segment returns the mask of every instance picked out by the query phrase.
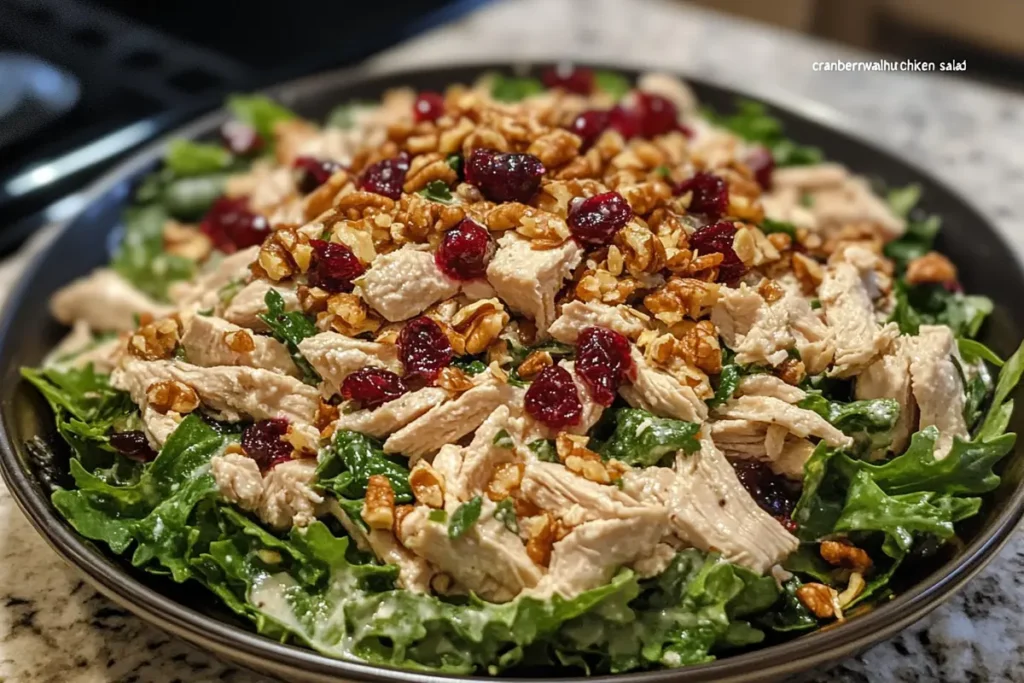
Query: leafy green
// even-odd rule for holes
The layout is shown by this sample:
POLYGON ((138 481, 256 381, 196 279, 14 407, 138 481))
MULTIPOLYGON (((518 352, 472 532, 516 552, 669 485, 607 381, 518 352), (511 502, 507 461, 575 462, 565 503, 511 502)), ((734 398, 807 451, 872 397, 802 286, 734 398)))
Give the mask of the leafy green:
POLYGON ((955 336, 971 338, 977 335, 984 320, 993 309, 992 301, 985 296, 967 295, 960 292, 951 292, 940 284, 928 284, 910 285, 901 280, 897 280, 895 290, 896 304, 890 320, 896 322, 903 334, 913 335, 918 333, 920 325, 947 325, 952 329, 955 336))
POLYGON ((894 261, 898 272, 903 272, 909 262, 924 255, 933 250, 935 240, 941 229, 941 218, 935 214, 918 219, 907 219, 906 230, 903 235, 887 244, 884 248, 884 254, 894 261))
POLYGON ((613 100, 618 101, 628 93, 632 87, 631 82, 623 75, 615 72, 604 70, 599 70, 594 72, 594 82, 597 89, 609 95, 613 100))
POLYGON ((794 577, 783 583, 780 604, 774 609, 766 613, 756 620, 758 624, 777 632, 792 632, 812 629, 818 627, 818 620, 798 598, 795 591, 803 584, 798 578, 794 577))
POLYGON ((506 102, 516 102, 543 92, 544 88, 541 82, 537 78, 508 76, 497 73, 492 75, 491 88, 491 96, 496 100, 506 102))
POLYGON ((718 384, 713 397, 707 401, 708 408, 717 408, 733 397, 742 378, 747 375, 766 372, 764 368, 757 366, 742 366, 735 361, 735 354, 728 349, 724 349, 722 362, 723 366, 718 378, 718 384))
POLYGON ((474 376, 483 372, 487 369, 487 365, 482 357, 474 356, 458 356, 452 360, 452 366, 461 370, 470 376, 474 376))
POLYGON ((514 442, 511 436, 507 430, 501 428, 495 436, 492 443, 500 448, 509 449, 514 448, 514 442))
POLYGON ((195 269, 194 262, 186 258, 166 253, 164 249, 164 226, 168 219, 167 212, 158 205, 135 207, 125 213, 125 230, 123 240, 114 254, 111 265, 115 272, 140 290, 160 301, 166 301, 168 288, 172 282, 191 278, 195 269))
POLYGON ((294 362, 303 374, 303 381, 309 384, 316 385, 321 379, 318 373, 298 349, 298 345, 301 341, 318 333, 316 326, 311 319, 300 311, 286 312, 284 300, 280 293, 274 289, 270 289, 265 296, 265 303, 267 307, 267 312, 259 315, 260 319, 268 325, 273 336, 287 346, 294 362))
POLYGON ((229 151, 219 144, 201 143, 177 138, 169 143, 164 158, 164 163, 178 177, 198 176, 217 172, 225 169, 232 164, 232 157, 229 151))
POLYGON ((1022 343, 1001 368, 992 397, 989 411, 983 423, 976 436, 979 440, 995 438, 1005 432, 1011 414, 1013 410, 1013 401, 1009 399, 1009 395, 1020 382, 1024 369, 1024 343, 1022 343))
POLYGON ((480 516, 482 507, 482 498, 479 496, 475 496, 468 501, 462 504, 454 511, 449 522, 447 531, 449 538, 456 539, 465 534, 478 520, 480 516))
POLYGON ((868 452, 889 446, 892 439, 891 432, 898 420, 900 411, 899 403, 893 399, 871 399, 848 402, 830 401, 820 394, 809 392, 805 399, 799 402, 798 406, 814 411, 844 433, 853 438, 860 450, 868 452))
POLYGON ((356 124, 356 117, 360 112, 368 110, 376 106, 374 102, 355 100, 336 106, 328 115, 325 122, 326 126, 344 129, 350 129, 356 124))
POLYGON ((657 464, 664 458, 682 450, 689 454, 701 449, 696 436, 700 429, 700 424, 655 416, 648 411, 632 408, 621 408, 615 412, 615 428, 611 437, 597 448, 598 452, 606 459, 614 458, 633 466, 645 467, 657 464))
POLYGON ((739 100, 736 113, 731 115, 720 115, 710 110, 705 110, 705 115, 711 122, 732 132, 747 141, 762 144, 770 150, 777 166, 791 166, 819 163, 823 158, 822 152, 814 147, 799 145, 785 137, 783 127, 780 121, 768 113, 763 104, 749 100, 739 100))
POLYGON ((418 194, 432 201, 444 204, 452 204, 453 198, 450 189, 444 181, 440 180, 433 180, 427 184, 424 188, 419 191, 418 194))
POLYGON ((895 188, 889 189, 886 196, 886 200, 890 208, 894 214, 902 218, 906 218, 914 207, 918 204, 921 194, 921 189, 919 184, 914 183, 901 188, 895 188))
POLYGON ((575 352, 574 346, 553 340, 551 340, 531 346, 524 346, 511 340, 506 340, 507 347, 512 360, 513 365, 518 366, 531 354, 535 352, 546 352, 550 354, 554 357, 571 357, 575 352))
POLYGON ((764 234, 781 233, 788 235, 791 239, 796 240, 796 228, 791 222, 779 221, 767 218, 762 221, 760 228, 764 234))
POLYGON ((316 476, 317 484, 338 497, 354 501, 364 499, 370 475, 382 475, 388 478, 395 493, 396 502, 410 502, 412 498, 407 467, 385 455, 380 443, 370 437, 349 430, 339 430, 334 435, 329 445, 321 450, 316 476))
POLYGON ((493 514, 494 518, 503 524, 510 532, 519 534, 519 526, 514 504, 512 497, 506 497, 497 504, 493 514))
POLYGON ((527 444, 527 448, 532 452, 537 459, 546 462, 558 462, 557 452, 553 441, 545 439, 538 439, 527 444))
POLYGON ((983 360, 988 362, 998 367, 1003 367, 1004 361, 993 351, 988 347, 982 343, 972 339, 962 338, 958 338, 957 341, 959 351, 961 355, 966 361, 983 360))
POLYGON ((229 97, 227 101, 227 106, 235 118, 253 127, 266 143, 271 144, 275 138, 274 130, 277 123, 298 118, 295 113, 261 94, 243 95, 236 94, 229 97))

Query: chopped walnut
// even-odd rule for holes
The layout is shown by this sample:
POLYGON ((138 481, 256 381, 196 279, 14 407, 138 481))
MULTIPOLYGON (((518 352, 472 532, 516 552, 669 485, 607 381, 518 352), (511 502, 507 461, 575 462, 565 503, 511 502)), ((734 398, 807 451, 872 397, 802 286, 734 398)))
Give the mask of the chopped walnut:
POLYGON ((531 379, 540 373, 544 368, 553 364, 553 359, 550 353, 546 351, 534 351, 527 356, 517 369, 519 377, 523 379, 531 379))
POLYGON ((409 477, 409 484, 415 498, 420 503, 438 510, 444 506, 445 488, 444 477, 424 460, 419 460, 413 468, 409 477))
POLYGON ((777 376, 785 382, 793 386, 799 386, 806 376, 806 367, 802 360, 794 358, 787 358, 776 370, 777 376))
POLYGON ((199 397, 193 388, 182 382, 174 380, 164 380, 152 383, 147 389, 146 394, 147 401, 158 413, 165 414, 172 411, 181 414, 191 413, 199 407, 199 397))
POLYGON ((440 181, 449 187, 458 181, 458 174, 448 163, 444 155, 440 154, 425 154, 414 157, 406 176, 406 180, 402 190, 407 193, 412 193, 424 188, 431 182, 440 181))
POLYGON ((633 277, 616 277, 607 270, 598 269, 585 272, 580 279, 575 288, 575 296, 583 301, 598 301, 609 304, 618 304, 625 303, 642 285, 633 277))
POLYGON ((308 432, 302 429, 296 429, 293 424, 289 424, 286 433, 281 439, 290 444, 293 449, 292 458, 315 457, 319 449, 319 443, 308 436, 308 432))
POLYGON ((817 583, 808 583, 799 587, 796 592, 797 597, 803 605, 809 609, 818 619, 825 619, 835 617, 842 619, 842 613, 838 609, 838 603, 837 594, 835 590, 823 584, 817 583))
POLYGON ((862 574, 866 573, 874 564, 871 559, 865 551, 853 545, 847 541, 837 540, 826 540, 820 544, 820 554, 829 564, 840 567, 853 570, 862 574))
POLYGON ((824 274, 824 270, 819 262, 799 252, 792 253, 792 264, 793 272, 800 284, 804 294, 812 295, 816 292, 822 281, 824 274))
POLYGON ((340 417, 340 410, 338 406, 330 404, 320 400, 314 417, 313 424, 321 431, 322 437, 324 431, 335 421, 340 417))
POLYGON ((924 284, 939 284, 957 281, 958 274, 955 265, 945 256, 937 252, 932 251, 909 262, 906 273, 906 282, 911 285, 924 284))
POLYGON ((322 329, 329 328, 347 336, 355 336, 367 332, 374 333, 381 327, 382 322, 357 295, 349 293, 340 293, 332 295, 327 299, 326 310, 317 315, 317 324, 322 329))
POLYGON ((662 242, 650 230, 634 221, 630 221, 614 236, 614 244, 621 253, 625 267, 633 277, 640 277, 644 274, 656 273, 665 267, 666 254, 662 242))
POLYGON ((521 483, 525 467, 522 463, 502 463, 495 468, 486 490, 486 494, 491 501, 498 502, 514 494, 518 489, 521 483))
POLYGON ((663 288, 645 297, 644 304, 655 318, 668 325, 676 324, 686 317, 697 319, 707 315, 718 301, 720 285, 691 278, 671 277, 663 288))
POLYGON ((577 136, 564 129, 556 129, 535 139, 529 146, 526 151, 539 159, 546 169, 551 170, 558 168, 568 163, 577 156, 582 140, 577 136))
POLYGON ((249 331, 241 329, 239 330, 229 331, 224 333, 223 338, 226 345, 230 350, 236 353, 250 353, 255 350, 255 342, 249 331))
POLYGON ((483 352, 497 339, 511 318, 499 298, 478 300, 460 309, 451 317, 450 325, 458 337, 453 340, 453 348, 458 355, 467 354, 473 355, 483 352))
POLYGON ((193 227, 170 220, 165 223, 163 232, 164 250, 170 254, 183 257, 195 261, 202 261, 213 251, 213 245, 211 239, 205 234, 193 227))
POLYGON ((390 481, 385 475, 370 475, 368 480, 367 489, 361 514, 364 522, 372 529, 390 530, 394 526, 395 518, 395 494, 390 481))
POLYGON ((765 277, 759 284, 757 291, 766 302, 770 303, 780 300, 785 294, 785 289, 774 280, 765 277))
POLYGON ((719 343, 717 330, 714 324, 709 320, 702 320, 689 326, 679 340, 683 356, 692 365, 709 374, 717 374, 721 372, 722 366, 722 351, 719 343))
POLYGON ((403 536, 401 532, 404 519, 412 512, 416 509, 414 505, 402 505, 394 507, 394 521, 392 527, 392 531, 399 542, 403 542, 403 536))
POLYGON ((555 541, 555 522, 550 513, 543 513, 526 521, 525 528, 528 540, 525 547, 527 554, 534 563, 545 567, 549 564, 553 545, 555 541))
POLYGON ((472 380, 465 372, 458 368, 453 366, 449 366, 442 369, 438 377, 437 386, 456 394, 465 392, 474 387, 472 380))
POLYGON ((743 226, 736 233, 733 240, 733 249, 739 259, 748 267, 755 267, 778 260, 780 256, 779 252, 772 243, 759 229, 749 226, 743 226))
POLYGON ((867 586, 861 573, 855 571, 851 573, 847 586, 837 597, 838 606, 844 608, 861 595, 867 586))
POLYGON ((144 360, 164 360, 172 357, 179 340, 179 332, 177 323, 172 318, 166 318, 143 325, 128 339, 127 350, 132 356, 144 360))

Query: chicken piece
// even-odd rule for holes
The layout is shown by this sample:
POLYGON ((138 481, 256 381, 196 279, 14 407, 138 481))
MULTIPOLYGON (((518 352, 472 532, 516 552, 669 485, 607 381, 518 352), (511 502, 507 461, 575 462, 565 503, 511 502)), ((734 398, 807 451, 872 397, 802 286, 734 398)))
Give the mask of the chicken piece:
POLYGON ((391 530, 371 529, 367 536, 369 546, 378 559, 387 564, 394 565, 399 568, 398 584, 403 588, 418 593, 430 593, 430 581, 435 573, 428 562, 405 547, 399 542, 391 530))
POLYGON ((307 526, 324 513, 324 497, 313 488, 317 463, 314 458, 285 461, 276 465, 264 476, 262 495, 256 513, 262 521, 277 530, 285 530, 293 526, 303 527, 307 526))
POLYGON ((129 331, 135 329, 137 315, 148 314, 156 318, 164 317, 172 312, 172 308, 157 302, 135 288, 111 269, 101 268, 82 278, 77 279, 57 291, 50 299, 50 311, 57 320, 68 325, 82 319, 92 331, 129 331))
POLYGON ((264 369, 295 377, 300 374, 287 348, 280 342, 268 336, 252 334, 246 329, 216 317, 197 314, 187 319, 181 341, 188 362, 204 367, 219 366, 245 366, 264 369), (246 338, 252 342, 253 349, 249 351, 236 351, 231 348, 232 343, 239 346, 246 338))
POLYGON ((793 166, 777 169, 773 172, 772 179, 773 192, 785 189, 793 189, 803 191, 810 191, 824 188, 841 186, 849 177, 849 173, 843 165, 832 162, 827 162, 818 164, 793 166))
POLYGON ((585 302, 577 300, 565 304, 561 310, 561 314, 551 325, 548 330, 549 335, 558 341, 569 344, 575 344, 578 336, 583 329, 594 326, 607 328, 615 331, 635 341, 647 328, 646 321, 633 309, 625 305, 612 306, 598 302, 585 302))
POLYGON ((949 454, 955 436, 967 438, 968 430, 964 416, 965 395, 963 383, 955 363, 962 362, 952 330, 945 325, 921 325, 918 335, 906 339, 912 390, 920 414, 919 429, 934 425, 941 432, 933 453, 936 459, 943 459, 949 454))
POLYGON ((443 389, 435 387, 427 387, 404 395, 372 410, 359 410, 340 415, 333 425, 335 430, 349 430, 377 438, 383 438, 407 425, 446 400, 450 395, 443 389))
POLYGON ((825 272, 819 293, 827 322, 835 337, 835 353, 833 375, 843 378, 856 375, 886 353, 899 333, 897 326, 893 322, 881 327, 876 321, 873 300, 879 294, 873 266, 877 258, 863 247, 851 247, 842 252, 843 259, 829 265, 825 272))
POLYGON ((789 328, 788 313, 780 306, 770 305, 753 289, 743 284, 738 288, 725 288, 721 291, 719 301, 712 310, 711 319, 728 347, 736 352, 736 361, 744 366, 751 364, 777 366, 788 358, 788 350, 795 347, 795 339, 789 328))
POLYGON ((149 386, 156 382, 172 380, 184 383, 194 390, 203 404, 216 413, 216 418, 235 423, 247 417, 259 420, 283 417, 296 424, 307 425, 312 422, 319 402, 319 395, 316 389, 296 379, 263 369, 240 366, 222 366, 206 368, 175 360, 145 361, 125 356, 120 366, 111 374, 111 386, 131 393, 132 400, 141 406, 147 405, 146 393, 149 386))
POLYGON ((624 491, 640 500, 661 505, 668 509, 671 528, 682 541, 701 550, 721 552, 726 560, 747 567, 762 575, 797 549, 799 542, 773 518, 761 509, 742 485, 732 467, 706 435, 701 441, 701 450, 693 454, 678 453, 674 469, 654 467, 631 471, 624 475, 624 491))
POLYGON ((595 520, 641 518, 650 519, 650 504, 642 502, 624 493, 615 486, 595 483, 571 472, 559 464, 533 460, 526 464, 520 487, 521 495, 541 510, 548 512, 568 526, 573 527, 595 520))
POLYGON ((906 337, 900 337, 895 340, 890 352, 874 362, 856 377, 855 394, 857 399, 893 398, 899 403, 899 415, 898 420, 891 433, 892 437, 890 448, 893 452, 902 453, 906 446, 917 422, 916 405, 911 389, 909 341, 906 337))
POLYGON ((852 438, 844 434, 815 412, 795 406, 777 398, 766 396, 752 396, 748 395, 732 399, 716 410, 716 415, 722 418, 737 420, 747 420, 782 426, 794 435, 803 438, 814 436, 821 438, 832 447, 847 447, 853 444, 852 438))
POLYGON ((656 94, 666 98, 674 104, 679 114, 688 115, 698 114, 699 104, 696 96, 687 84, 674 74, 657 72, 649 72, 640 76, 637 85, 639 91, 656 94))
POLYGON ((880 237, 887 242, 900 237, 906 230, 906 221, 895 215, 887 204, 871 190, 870 185, 866 179, 855 176, 849 178, 838 187, 824 188, 813 193, 811 209, 821 226, 838 226, 861 222, 870 222, 876 229, 880 237))
POLYGON ((508 385, 500 383, 489 373, 483 373, 476 379, 476 385, 452 400, 437 405, 390 436, 384 444, 384 451, 388 453, 400 453, 415 461, 422 457, 436 453, 444 445, 455 442, 473 431, 499 406, 509 402, 512 393, 508 385))
POLYGON ((258 508, 263 492, 263 477, 255 460, 240 453, 226 453, 211 458, 211 472, 217 484, 221 498, 248 511, 254 511, 258 508))
POLYGON ((357 279, 355 291, 365 300, 368 305, 389 321, 394 322, 408 319, 420 314, 435 303, 456 295, 459 290, 459 283, 443 274, 437 266, 432 253, 407 244, 396 251, 378 256, 364 275, 357 279))
POLYGON ((259 245, 255 245, 223 257, 211 267, 204 268, 193 280, 173 283, 169 289, 170 299, 180 308, 193 306, 201 310, 213 308, 222 303, 221 298, 222 291, 228 284, 246 282, 250 277, 249 265, 255 261, 259 252, 259 245))
POLYGON ((117 365, 120 354, 125 349, 125 339, 120 335, 107 338, 97 338, 92 333, 84 320, 74 321, 72 329, 46 357, 43 362, 44 366, 83 368, 91 364, 97 373, 107 374, 117 365))
POLYGON ((184 416, 170 410, 165 414, 160 413, 148 404, 140 404, 140 415, 145 433, 151 447, 158 452, 166 441, 179 425, 184 416))
POLYGON ((794 336, 796 348, 808 374, 815 375, 823 373, 832 362, 835 354, 835 343, 833 333, 804 296, 794 292, 788 292, 785 296, 774 305, 785 310, 790 333, 794 336))
POLYGON ((618 393, 633 407, 641 408, 659 416, 694 422, 700 422, 707 418, 708 414, 707 406, 696 394, 692 388, 681 383, 671 375, 651 367, 637 349, 633 348, 631 352, 636 369, 636 377, 632 383, 621 386, 618 393))
POLYGON ((790 435, 788 430, 784 426, 746 420, 727 419, 710 422, 712 438, 716 446, 730 459, 755 460, 765 463, 776 473, 797 480, 803 479, 803 466, 813 451, 815 445, 808 440, 790 435))
MULTIPOLYGON (((535 586, 542 578, 542 570, 530 558, 521 539, 494 518, 495 504, 484 497, 480 519, 455 540, 449 537, 446 523, 429 520, 430 507, 418 506, 403 519, 399 537, 404 546, 454 578, 459 586, 493 602, 507 602, 524 590, 535 586)), ((457 503, 449 502, 449 516, 457 507, 457 503)))
POLYGON ((773 397, 791 404, 795 404, 806 398, 807 394, 804 390, 786 383, 778 377, 765 373, 757 373, 742 377, 737 387, 736 397, 748 395, 773 397))
POLYGON ((265 297, 269 291, 276 290, 283 298, 285 311, 295 311, 300 309, 297 292, 294 287, 276 286, 264 280, 255 280, 242 288, 230 301, 221 313, 221 317, 234 324, 259 332, 266 332, 270 329, 258 316, 267 312, 265 297))
POLYGON ((626 519, 607 519, 590 521, 575 528, 561 540, 554 544, 547 574, 529 594, 546 597, 556 593, 568 599, 608 583, 619 568, 652 555, 662 539, 669 531, 667 509, 647 505, 642 515, 626 519))
POLYGON ((351 373, 368 366, 383 368, 399 374, 402 369, 397 354, 397 347, 393 344, 378 343, 353 338, 334 332, 324 332, 302 340, 298 345, 299 351, 320 375, 333 393, 338 393, 345 378, 351 373))
POLYGON ((568 240, 558 247, 547 249, 534 249, 532 242, 510 231, 498 239, 498 248, 487 269, 487 278, 501 299, 513 310, 534 320, 538 331, 544 334, 556 317, 555 297, 582 258, 582 249, 572 240, 568 240))
POLYGON ((476 431, 471 442, 464 448, 443 448, 434 461, 435 468, 442 472, 446 480, 447 493, 461 501, 465 501, 484 492, 498 465, 516 460, 516 450, 494 443, 499 434, 506 429, 510 413, 508 406, 502 405, 495 409, 480 426, 476 431))

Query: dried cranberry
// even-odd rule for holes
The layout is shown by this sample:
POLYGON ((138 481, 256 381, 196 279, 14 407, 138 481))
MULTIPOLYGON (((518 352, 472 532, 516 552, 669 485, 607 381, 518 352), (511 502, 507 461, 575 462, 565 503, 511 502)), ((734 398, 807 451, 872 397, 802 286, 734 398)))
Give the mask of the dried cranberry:
POLYGON ((435 321, 426 316, 420 316, 407 322, 398 335, 397 342, 399 357, 403 365, 406 380, 432 384, 442 369, 450 364, 453 357, 453 351, 446 335, 435 321))
POLYGON ((594 326, 585 328, 579 335, 577 342, 577 353, 575 369, 594 401, 602 406, 609 406, 613 403, 618 389, 624 381, 635 379, 636 369, 631 356, 629 340, 621 334, 608 328, 594 326))
POLYGON ((627 107, 622 104, 618 104, 609 112, 608 125, 612 129, 617 131, 627 140, 641 135, 642 131, 642 121, 638 112, 635 108, 627 107))
POLYGON ((620 229, 629 221, 633 213, 627 201, 619 194, 613 191, 574 201, 569 208, 567 223, 574 237, 579 243, 594 246, 601 246, 609 244, 620 229))
POLYGON ((349 374, 344 380, 341 386, 341 394, 344 399, 358 401, 364 408, 372 410, 407 393, 409 389, 403 379, 394 373, 382 368, 366 367, 349 374))
POLYGON ((436 264, 443 273, 456 280, 465 281, 485 277, 488 263, 496 248, 487 229, 466 218, 443 235, 435 256, 436 264))
POLYGON ((423 91, 418 94, 413 106, 413 114, 415 122, 434 121, 441 117, 444 113, 444 97, 440 93, 431 91, 423 91))
POLYGON ((253 126, 236 120, 232 120, 223 124, 219 131, 223 145, 233 154, 239 156, 247 156, 256 154, 264 148, 265 142, 253 126))
POLYGON ((963 293, 964 289, 961 283, 956 279, 947 280, 942 283, 942 287, 947 291, 951 293, 963 293))
POLYGON ((400 199, 406 175, 409 168, 410 159, 408 153, 403 151, 393 158, 383 160, 369 166, 364 171, 359 182, 360 189, 375 193, 396 200, 400 199))
POLYGON ((310 243, 314 250, 315 257, 308 272, 308 281, 311 286, 318 287, 330 293, 351 292, 353 288, 353 281, 365 272, 365 267, 348 246, 340 243, 329 242, 322 240, 311 240, 310 243))
POLYGON ((676 106, 669 99, 657 94, 638 91, 635 97, 635 104, 636 114, 640 123, 640 134, 644 137, 655 137, 678 129, 678 112, 676 106))
POLYGON ((568 92, 584 95, 588 95, 592 93, 595 83, 593 70, 583 68, 576 68, 566 63, 546 69, 542 75, 542 81, 547 88, 560 88, 568 92))
POLYGON ((217 199, 202 220, 200 230, 209 237, 217 248, 224 252, 229 253, 262 243, 271 230, 265 217, 248 209, 248 197, 229 198, 225 196, 217 199))
POLYGON ((109 443, 118 453, 131 460, 142 462, 148 462, 154 459, 158 454, 150 447, 146 434, 140 430, 110 433, 109 443))
POLYGON ((796 526, 791 517, 799 494, 797 487, 784 477, 776 474, 765 464, 755 460, 740 460, 731 462, 740 482, 759 506, 766 512, 774 517, 790 531, 795 530, 796 526))
POLYGON ((487 199, 497 202, 527 202, 536 194, 546 169, 537 157, 529 154, 513 153, 500 153, 491 149, 479 148, 473 151, 465 163, 465 180, 479 189, 487 199))
POLYGON ((538 374, 525 393, 524 405, 526 412, 534 418, 553 429, 579 424, 583 409, 576 384, 568 371, 559 366, 548 366, 538 374))
POLYGON ((280 463, 291 459, 292 447, 283 437, 288 433, 288 422, 284 417, 265 420, 260 420, 244 430, 241 439, 241 446, 248 456, 256 461, 261 471, 265 472, 280 463))
POLYGON ((745 265, 736 254, 733 248, 733 240, 737 231, 733 223, 727 221, 723 221, 703 227, 691 235, 689 241, 690 248, 696 250, 701 254, 716 253, 723 253, 723 260, 719 266, 718 281, 730 283, 739 279, 747 270, 745 265))
POLYGON ((342 168, 340 164, 332 160, 306 156, 300 156, 294 160, 293 167, 296 171, 296 187, 304 194, 309 194, 325 183, 335 173, 342 168))
POLYGON ((583 112, 577 116, 569 126, 569 130, 581 138, 582 142, 581 148, 585 151, 591 147, 609 125, 609 112, 602 110, 589 110, 583 112))
POLYGON ((770 151, 764 147, 757 147, 747 156, 746 163, 753 174, 755 179, 762 189, 767 190, 771 190, 772 177, 775 167, 774 159, 770 151))
POLYGON ((728 209, 728 186, 722 178, 707 172, 699 172, 692 177, 679 183, 674 190, 675 195, 682 195, 688 192, 692 192, 692 197, 689 207, 689 213, 704 214, 713 220, 725 215, 728 209))

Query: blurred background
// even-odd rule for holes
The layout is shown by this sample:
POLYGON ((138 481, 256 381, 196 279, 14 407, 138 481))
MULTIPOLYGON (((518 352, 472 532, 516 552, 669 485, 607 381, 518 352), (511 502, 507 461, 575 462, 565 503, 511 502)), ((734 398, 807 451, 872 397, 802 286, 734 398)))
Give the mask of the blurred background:
MULTIPOLYGON (((402 41, 456 19, 489 2, 518 2, 514 0, 390 0, 360 3, 331 0, 220 2, 205 0, 177 0, 173 3, 130 0, 0 0, 0 253, 7 252, 36 227, 76 208, 73 201, 54 205, 125 154, 160 132, 217 105, 226 92, 256 88, 325 68, 352 65, 402 41)), ((1024 0, 694 0, 692 4, 762 23, 859 47, 884 55, 941 61, 953 54, 971 64, 966 76, 1024 92, 1024 0)))

